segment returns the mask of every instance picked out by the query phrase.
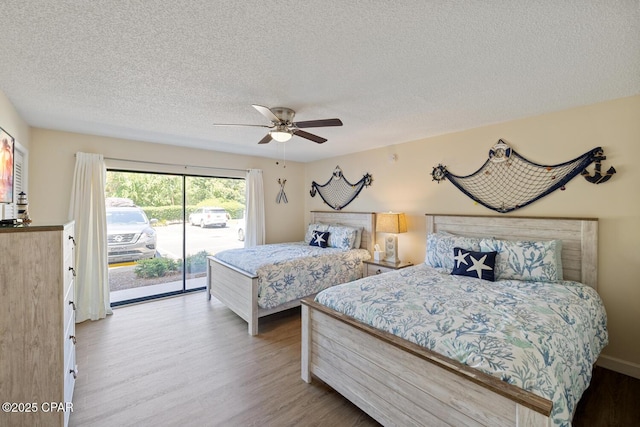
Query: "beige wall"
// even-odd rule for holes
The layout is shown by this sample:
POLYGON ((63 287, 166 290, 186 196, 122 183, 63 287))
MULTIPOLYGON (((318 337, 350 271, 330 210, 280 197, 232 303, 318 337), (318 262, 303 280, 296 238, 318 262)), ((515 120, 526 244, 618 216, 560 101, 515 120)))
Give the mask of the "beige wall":
MULTIPOLYGON (((134 141, 39 129, 33 129, 30 154, 30 215, 36 222, 55 223, 67 220, 76 152, 99 153, 112 158, 184 165, 244 169, 254 168, 263 170, 266 218, 266 238, 268 243, 297 240, 301 240, 301 231, 304 227, 304 164, 288 161, 285 168, 276 164, 276 160, 230 154, 134 141), (278 178, 287 179, 286 190, 288 203, 276 204, 275 199, 280 188, 277 182, 278 178)), ((213 176, 245 176, 245 172, 167 166, 106 160, 107 168, 114 168, 155 172, 169 172, 213 176)))
MULTIPOLYGON (((574 158, 598 146, 602 146, 607 157, 602 170, 614 165, 618 173, 609 181, 597 186, 578 176, 568 183, 565 191, 557 191, 511 214, 516 216, 599 217, 599 291, 605 303, 609 320, 610 343, 604 352, 611 362, 622 362, 627 372, 640 376, 640 285, 640 276, 636 271, 640 257, 640 95, 585 107, 478 128, 306 164, 306 182, 309 188, 311 181, 325 183, 337 164, 350 182, 356 182, 367 172, 373 175, 373 185, 365 190, 344 211, 401 211, 407 213, 409 232, 399 235, 399 255, 402 260, 421 262, 425 254, 425 213, 442 213, 500 215, 472 201, 449 182, 435 183, 430 176, 433 167, 442 162, 454 174, 465 175, 477 170, 487 158, 488 149, 501 138, 510 144, 518 153, 535 162, 546 164, 557 164, 574 158), (389 160, 394 153, 398 161, 389 160)), ((327 208, 317 195, 312 199, 307 192, 305 212, 327 208)))

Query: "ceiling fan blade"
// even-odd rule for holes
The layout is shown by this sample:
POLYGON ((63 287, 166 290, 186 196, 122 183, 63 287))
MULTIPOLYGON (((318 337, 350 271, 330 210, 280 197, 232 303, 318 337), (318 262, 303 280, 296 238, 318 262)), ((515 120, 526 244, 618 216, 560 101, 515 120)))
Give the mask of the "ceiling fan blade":
POLYGON ((310 140, 319 144, 321 144, 327 141, 327 139, 321 137, 301 130, 296 130, 292 132, 296 135, 306 139, 310 140))
POLYGON ((271 133, 267 133, 264 138, 263 138, 257 143, 260 144, 264 144, 269 143, 272 139, 272 138, 270 134, 271 133))
POLYGON ((272 128, 276 125, 263 125, 243 124, 217 124, 215 123, 211 126, 232 126, 251 127, 259 127, 268 128, 272 128))
POLYGON ((280 119, 267 107, 255 104, 252 104, 253 107, 265 117, 272 122, 280 123, 280 119))
POLYGON ((295 122, 294 125, 299 128, 321 127, 336 126, 342 126, 343 124, 341 120, 337 118, 331 119, 313 120, 307 121, 295 122))

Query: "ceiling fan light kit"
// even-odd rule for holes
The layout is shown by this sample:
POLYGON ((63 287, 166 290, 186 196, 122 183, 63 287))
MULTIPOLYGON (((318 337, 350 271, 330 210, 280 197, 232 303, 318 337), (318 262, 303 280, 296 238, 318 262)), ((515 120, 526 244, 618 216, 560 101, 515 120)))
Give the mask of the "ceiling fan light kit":
POLYGON ((294 135, 310 140, 319 144, 326 143, 327 139, 302 130, 302 128, 339 126, 344 125, 339 118, 293 122, 295 111, 286 107, 279 107, 269 108, 261 105, 253 104, 252 106, 272 123, 269 125, 235 124, 214 124, 214 126, 240 126, 263 127, 270 129, 269 133, 258 142, 258 144, 265 144, 273 140, 280 142, 286 142, 294 135))
POLYGON ((269 133, 272 139, 279 142, 285 142, 291 139, 292 135, 293 134, 289 131, 285 129, 277 129, 275 130, 271 130, 269 133))

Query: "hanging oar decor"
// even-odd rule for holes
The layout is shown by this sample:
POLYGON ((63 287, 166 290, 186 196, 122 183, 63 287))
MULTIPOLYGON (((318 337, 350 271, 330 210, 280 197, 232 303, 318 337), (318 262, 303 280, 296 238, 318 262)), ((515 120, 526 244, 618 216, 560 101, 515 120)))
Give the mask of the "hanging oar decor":
POLYGON ((288 203, 287 197, 284 191, 284 187, 286 183, 286 179, 282 179, 281 181, 280 177, 277 181, 280 186, 280 190, 276 198, 276 203, 280 204, 281 202, 286 203, 288 203))
POLYGON ((523 207, 545 196, 558 189, 564 190, 567 183, 580 173, 589 182, 599 184, 608 181, 616 171, 614 167, 610 167, 604 175, 601 172, 601 162, 606 159, 602 147, 597 147, 572 160, 556 165, 542 165, 529 161, 517 153, 500 139, 489 151, 489 157, 483 165, 474 173, 464 176, 455 175, 448 171, 445 165, 440 164, 433 168, 432 178, 439 183, 447 179, 468 197, 488 208, 501 213, 506 213, 523 207), (586 168, 595 161, 595 175, 590 175, 586 168))
POLYGON ((345 207, 350 203, 358 196, 362 189, 371 185, 373 180, 370 174, 365 174, 361 180, 354 184, 350 183, 343 175, 342 170, 337 165, 331 177, 324 185, 319 184, 314 181, 312 183, 310 193, 311 197, 315 197, 318 192, 323 201, 334 210, 340 210, 345 207))

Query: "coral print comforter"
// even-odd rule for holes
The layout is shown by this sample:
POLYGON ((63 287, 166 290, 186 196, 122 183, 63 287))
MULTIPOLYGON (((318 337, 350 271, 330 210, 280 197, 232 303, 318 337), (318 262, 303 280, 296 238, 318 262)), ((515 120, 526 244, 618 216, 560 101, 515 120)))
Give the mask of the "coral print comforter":
POLYGON ((552 418, 557 426, 570 426, 574 409, 591 379, 592 365, 607 342, 606 315, 602 302, 596 291, 580 283, 568 281, 542 282, 507 280, 492 282, 469 277, 450 275, 448 270, 433 268, 423 264, 333 287, 318 294, 315 301, 381 330, 386 331, 532 392, 553 402, 552 418))
POLYGON ((323 248, 312 246, 304 242, 287 243, 263 245, 249 248, 232 249, 216 253, 215 258, 257 277, 259 285, 258 306, 262 308, 272 308, 290 301, 308 296, 334 285, 363 278, 363 261, 371 258, 369 252, 364 249, 323 248))

